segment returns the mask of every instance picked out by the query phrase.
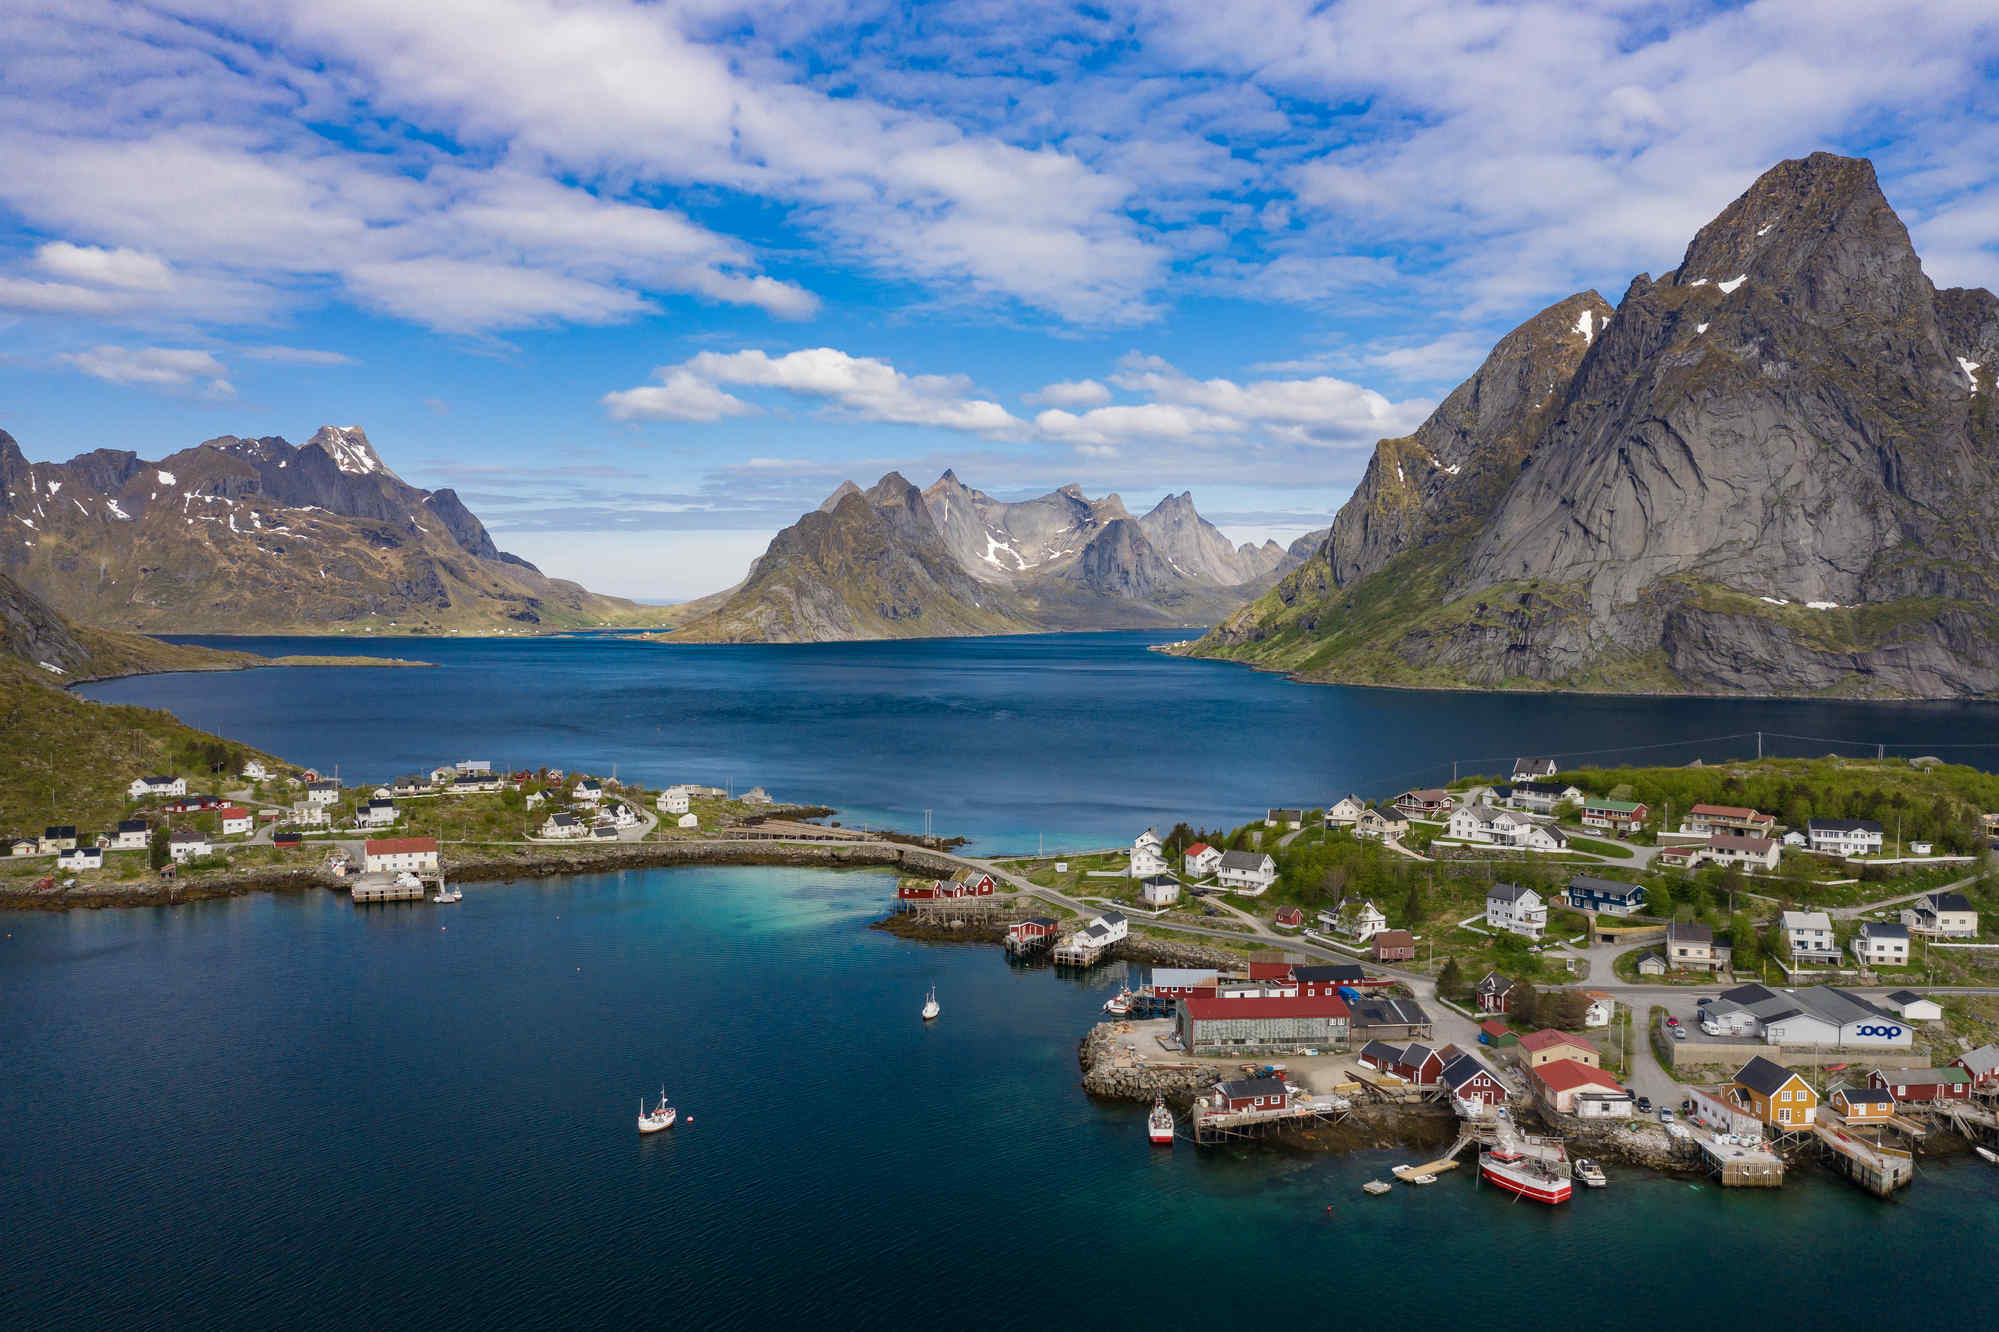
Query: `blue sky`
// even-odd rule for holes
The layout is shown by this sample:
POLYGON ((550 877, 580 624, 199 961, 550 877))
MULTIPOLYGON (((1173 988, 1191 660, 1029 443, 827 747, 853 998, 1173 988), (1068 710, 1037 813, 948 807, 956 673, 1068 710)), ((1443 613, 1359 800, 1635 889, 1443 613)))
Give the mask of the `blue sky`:
POLYGON ((420 486, 455 486, 505 546, 602 591, 669 599, 726 586, 777 529, 849 476, 865 485, 893 466, 923 485, 944 468, 1007 498, 1074 481, 1140 508, 1183 488, 1233 537, 1285 539, 1329 521, 1380 436, 1404 433, 1516 322, 1585 286, 1617 301, 1632 274, 1671 270, 1694 231, 1776 160, 1821 148, 1872 156, 1937 285, 1992 285, 1999 274, 1999 121, 1992 79, 1999 22, 1990 3, 1498 4, 875 4, 486 0, 485 4, 15 1, 0 65, 0 422, 34 459, 114 446, 156 456, 219 434, 307 436, 320 424, 363 425, 390 466, 420 486))

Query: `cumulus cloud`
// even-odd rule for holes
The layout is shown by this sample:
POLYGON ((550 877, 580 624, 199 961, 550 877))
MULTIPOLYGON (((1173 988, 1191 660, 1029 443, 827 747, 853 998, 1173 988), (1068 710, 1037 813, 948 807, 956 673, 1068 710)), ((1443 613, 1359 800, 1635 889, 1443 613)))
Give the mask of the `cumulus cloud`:
POLYGON ((1379 392, 1330 376, 1238 382, 1224 378, 1194 379, 1160 358, 1134 353, 1123 357, 1111 381, 1122 389, 1198 410, 1219 419, 1297 428, 1302 437, 1327 442, 1367 441, 1402 433, 1417 424, 1431 407, 1425 401, 1393 402, 1379 392))
POLYGON ((731 353, 701 352, 680 365, 656 370, 657 385, 608 393, 602 401, 615 420, 654 419, 712 421, 757 410, 718 386, 769 389, 822 400, 858 419, 1002 435, 1024 424, 996 402, 974 396, 970 377, 958 374, 907 374, 881 359, 855 356, 823 346, 774 356, 758 348, 731 353))
POLYGON ((58 359, 80 372, 109 383, 166 390, 198 390, 205 396, 224 398, 234 396, 226 368, 213 354, 199 349, 156 347, 131 348, 105 343, 82 352, 62 354, 58 359))
POLYGON ((161 292, 172 284, 172 268, 157 256, 132 249, 83 246, 58 241, 41 245, 36 252, 36 262, 39 267, 60 277, 107 287, 161 292))
POLYGON ((1092 407, 1108 403, 1112 397, 1111 391, 1102 383, 1094 379, 1085 379, 1052 383, 1022 398, 1029 405, 1043 405, 1060 408, 1092 407))

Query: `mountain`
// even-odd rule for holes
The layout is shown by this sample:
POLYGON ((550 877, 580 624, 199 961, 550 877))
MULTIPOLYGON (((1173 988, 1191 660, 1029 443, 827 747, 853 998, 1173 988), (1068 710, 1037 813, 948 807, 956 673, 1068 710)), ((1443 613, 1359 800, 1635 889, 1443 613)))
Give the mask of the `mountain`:
POLYGON ((1388 684, 1670 692, 1921 697, 1991 696, 1999 684, 1999 432, 1993 400, 1999 353, 1999 302, 1986 290, 1935 290, 1868 162, 1821 153, 1776 165, 1694 237, 1675 272, 1635 278, 1614 312, 1592 291, 1570 297, 1516 328, 1412 437, 1383 441, 1319 551, 1190 650, 1319 679, 1388 684))
POLYGON ((71 617, 93 625, 160 632, 354 632, 558 628, 659 621, 659 615, 545 575, 528 562, 498 549, 483 526, 450 489, 426 491, 405 483, 383 463, 360 428, 327 426, 299 447, 279 438, 220 437, 154 462, 123 450, 99 449, 60 463, 31 463, 11 436, 0 430, 0 570, 71 617))
POLYGON ((1234 546, 1196 512, 1189 495, 1171 496, 1142 517, 1133 518, 1115 493, 1093 501, 1072 485, 1026 501, 1004 502, 967 486, 950 470, 924 491, 892 472, 865 492, 849 481, 775 538, 738 587, 705 605, 671 640, 740 642, 958 636, 1064 629, 1100 629, 1205 624, 1264 588, 1297 559, 1274 544, 1234 546))

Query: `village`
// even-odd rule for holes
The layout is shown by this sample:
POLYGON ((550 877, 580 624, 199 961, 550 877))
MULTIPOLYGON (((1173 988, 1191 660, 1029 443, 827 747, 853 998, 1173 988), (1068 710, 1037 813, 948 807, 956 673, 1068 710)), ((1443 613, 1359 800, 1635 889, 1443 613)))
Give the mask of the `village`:
MULTIPOLYGON (((1083 1044, 1086 1088, 1112 1098, 1176 1101, 1178 1131, 1198 1145, 1363 1118, 1419 1126, 1448 1110, 1453 1146, 1405 1175, 1432 1179, 1476 1144, 1487 1180, 1533 1197, 1603 1180, 1603 1159, 1709 1173, 1726 1186, 1772 1187, 1809 1158, 1883 1197, 1910 1184, 1920 1153, 1969 1146, 1999 1163, 1999 940, 1984 940, 1979 905, 1994 889, 1983 851, 1942 855, 1926 838, 1898 848, 1878 819, 1814 817, 1793 828, 1752 807, 1695 801, 1670 825, 1642 799, 1594 794, 1558 777, 1552 760, 1524 758, 1508 783, 1405 790, 1372 805, 1351 794, 1320 809, 1279 808, 1228 834, 1144 830, 1127 849, 1016 859, 898 887, 898 914, 987 921, 1016 960, 1084 968, 1124 960, 1128 976, 1083 1044), (1136 965, 1193 934, 1209 949, 1214 965, 1136 965), (1896 877, 1863 880, 1857 868, 1886 861, 1896 877), (1375 865, 1321 853, 1346 846, 1375 865), (1862 882, 1888 884, 1866 902, 1862 882)), ((1976 837, 1999 833, 1999 816, 1977 812, 1976 837)))
POLYGON ((187 774, 133 776, 128 786, 126 815, 106 834, 49 824, 39 835, 0 838, 0 873, 35 878, 24 900, 53 900, 144 880, 172 889, 177 885, 285 866, 306 867, 345 886, 355 902, 458 901, 446 880, 445 846, 587 848, 651 841, 695 840, 718 831, 733 839, 858 839, 858 832, 794 821, 831 813, 822 807, 782 806, 759 786, 737 793, 721 786, 687 783, 654 790, 556 768, 498 769, 488 760, 461 760, 374 786, 344 787, 336 775, 251 761, 215 782, 221 795, 195 790, 187 774))

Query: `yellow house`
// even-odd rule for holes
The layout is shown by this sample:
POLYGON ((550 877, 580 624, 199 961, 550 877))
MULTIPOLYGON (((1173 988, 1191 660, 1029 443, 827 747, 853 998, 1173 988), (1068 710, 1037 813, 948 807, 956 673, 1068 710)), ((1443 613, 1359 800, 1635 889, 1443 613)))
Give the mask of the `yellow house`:
POLYGON ((1818 1094, 1801 1075, 1761 1056, 1755 1056, 1737 1072, 1730 1087, 1730 1097, 1739 1108, 1781 1132, 1802 1130, 1810 1127, 1815 1120, 1818 1101, 1818 1094))
POLYGON ((1886 1123, 1894 1117, 1895 1105, 1892 1094, 1884 1089, 1841 1087, 1834 1091, 1828 1099, 1828 1105, 1850 1125, 1861 1126, 1886 1123))

